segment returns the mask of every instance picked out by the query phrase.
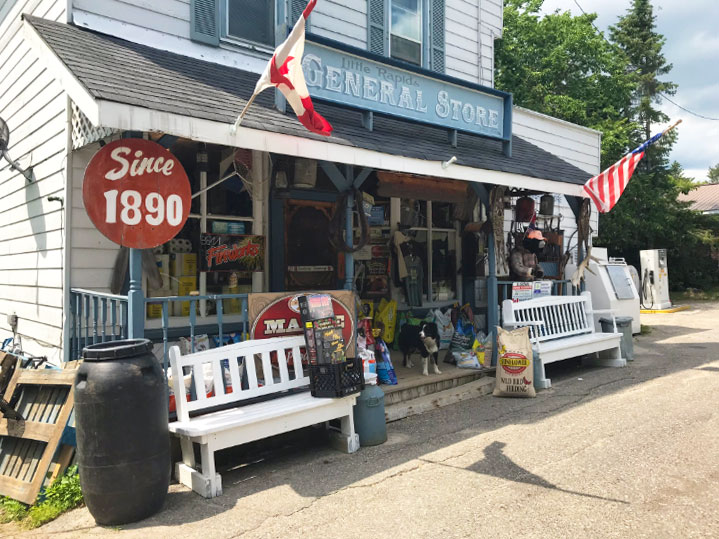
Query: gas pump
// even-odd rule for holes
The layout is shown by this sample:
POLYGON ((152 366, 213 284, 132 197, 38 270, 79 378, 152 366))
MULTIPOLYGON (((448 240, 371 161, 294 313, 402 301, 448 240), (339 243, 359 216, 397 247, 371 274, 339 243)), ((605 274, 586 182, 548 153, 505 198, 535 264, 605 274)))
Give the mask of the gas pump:
POLYGON ((668 309, 672 306, 669 295, 667 254, 666 249, 658 249, 654 250, 644 250, 640 251, 641 274, 642 278, 641 289, 641 298, 642 306, 646 309, 650 309, 661 310, 668 309))

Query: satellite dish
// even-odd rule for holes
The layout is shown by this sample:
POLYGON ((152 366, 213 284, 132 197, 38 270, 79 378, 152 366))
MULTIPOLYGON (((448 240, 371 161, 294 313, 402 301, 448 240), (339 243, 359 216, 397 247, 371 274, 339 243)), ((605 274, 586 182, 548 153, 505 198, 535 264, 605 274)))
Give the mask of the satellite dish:
POLYGON ((19 172, 26 178, 28 182, 33 182, 33 176, 32 167, 24 169, 17 163, 11 159, 7 152, 9 141, 9 129, 5 121, 0 117, 0 157, 4 158, 10 164, 10 168, 19 172))
POLYGON ((4 153, 7 149, 9 145, 9 129, 5 121, 0 117, 0 153, 4 153))

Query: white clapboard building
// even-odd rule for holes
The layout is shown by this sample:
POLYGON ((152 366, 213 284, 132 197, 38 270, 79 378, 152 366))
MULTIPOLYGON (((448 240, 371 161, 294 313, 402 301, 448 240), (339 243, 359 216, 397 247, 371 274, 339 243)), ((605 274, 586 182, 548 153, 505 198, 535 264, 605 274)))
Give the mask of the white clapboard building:
MULTIPOLYGON (((298 0, 7 0, 0 4, 0 117, 9 125, 9 156, 32 174, 30 179, 0 159, 0 339, 12 336, 11 315, 17 315, 17 333, 27 354, 46 354, 52 362, 75 358, 77 346, 100 339, 123 324, 121 310, 112 328, 97 327, 103 316, 92 298, 73 289, 109 294, 119 248, 95 229, 84 208, 82 190, 85 167, 103 143, 123 137, 142 137, 165 144, 184 164, 196 193, 240 166, 244 181, 233 179, 195 199, 184 235, 200 258, 200 235, 233 230, 265 237, 266 259, 260 271, 227 275, 188 270, 189 276, 164 269, 171 282, 153 292, 144 281, 144 296, 183 295, 196 290, 202 295, 342 287, 354 259, 302 247, 317 259, 293 252, 294 233, 311 234, 311 213, 327 221, 334 210, 343 179, 363 179, 385 213, 377 228, 395 232, 407 208, 419 217, 408 225, 426 253, 423 291, 425 307, 442 306, 474 296, 474 288, 460 270, 463 265, 462 222, 452 217, 447 204, 460 204, 443 186, 455 181, 484 193, 496 185, 555 196, 566 239, 577 226, 566 197, 578 200, 584 180, 599 172, 601 133, 511 105, 511 96, 494 91, 494 44, 502 35, 502 0, 319 0, 309 19, 306 72, 317 110, 334 125, 329 139, 307 132, 271 89, 260 96, 235 134, 229 128, 249 97, 276 44, 283 40, 306 3, 298 0), (309 186, 297 178, 305 173, 312 177, 309 186)), ((175 308, 166 323, 149 311, 144 328, 162 342, 162 326, 174 328, 169 337, 176 340, 187 326, 187 314, 175 308)), ((211 300, 198 307, 198 322, 206 329, 219 321, 211 300)), ((408 303, 402 287, 388 274, 389 293, 402 306, 408 303)), ((223 322, 230 324, 242 314, 226 299, 223 322)), ((465 220, 480 219, 486 212, 477 210, 465 220)))

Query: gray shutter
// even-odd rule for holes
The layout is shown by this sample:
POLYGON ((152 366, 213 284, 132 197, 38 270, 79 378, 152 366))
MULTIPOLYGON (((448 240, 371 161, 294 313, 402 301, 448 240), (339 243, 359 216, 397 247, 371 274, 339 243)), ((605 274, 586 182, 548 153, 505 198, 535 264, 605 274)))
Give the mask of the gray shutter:
POLYGON ((436 72, 445 73, 445 0, 430 0, 430 69, 436 72))
MULTIPOLYGON (((290 8, 289 31, 293 28, 295 24, 300 17, 303 11, 307 5, 307 0, 290 0, 290 8)), ((307 21, 306 26, 306 30, 309 30, 309 21, 307 21)))
POLYGON ((191 20, 191 29, 190 34, 191 40, 211 45, 218 46, 220 42, 220 0, 190 0, 191 20))
POLYGON ((388 39, 386 0, 368 0, 368 50, 373 53, 383 56, 387 56, 388 49, 387 45, 388 39))

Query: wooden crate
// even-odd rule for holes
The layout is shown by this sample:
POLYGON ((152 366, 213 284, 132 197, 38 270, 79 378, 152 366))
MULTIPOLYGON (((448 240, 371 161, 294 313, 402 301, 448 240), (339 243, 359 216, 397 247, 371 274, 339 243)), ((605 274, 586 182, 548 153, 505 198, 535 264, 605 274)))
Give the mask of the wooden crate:
MULTIPOLYGON (((16 369, 4 396, 6 401, 15 404, 15 409, 24 419, 17 421, 0 418, 0 493, 27 504, 33 504, 46 478, 73 407, 73 386, 76 370, 60 370, 48 369, 42 370, 16 369)), ((69 460, 63 453, 60 459, 56 459, 55 466, 51 473, 56 476, 61 472, 56 465, 58 461, 63 462, 69 460)))

